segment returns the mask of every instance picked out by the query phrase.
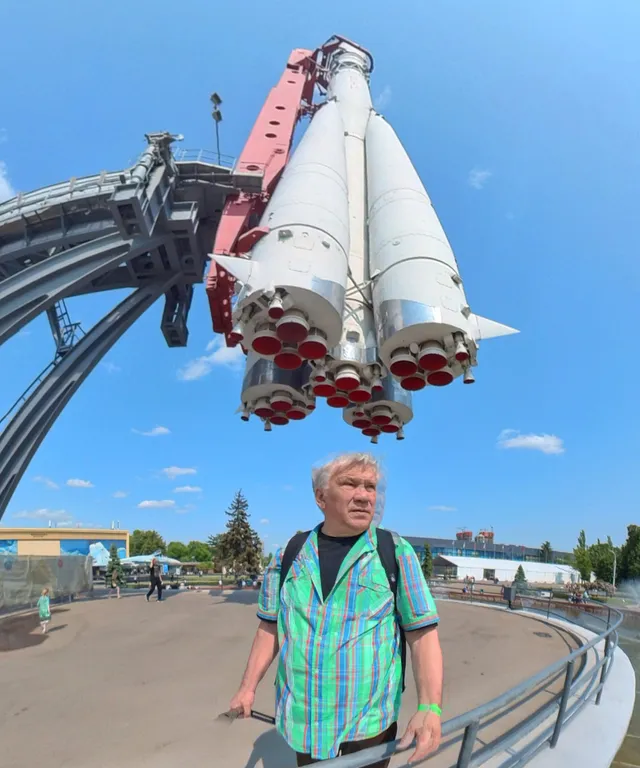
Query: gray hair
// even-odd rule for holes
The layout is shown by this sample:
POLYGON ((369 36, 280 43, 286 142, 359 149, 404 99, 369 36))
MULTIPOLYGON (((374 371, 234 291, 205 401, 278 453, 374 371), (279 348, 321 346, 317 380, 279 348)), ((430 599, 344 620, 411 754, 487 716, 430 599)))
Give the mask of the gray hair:
POLYGON ((386 492, 386 484, 383 470, 380 460, 371 454, 362 452, 349 452, 337 455, 312 469, 312 485, 314 491, 325 488, 334 472, 355 466, 374 469, 377 475, 378 485, 376 508, 373 521, 374 525, 379 525, 383 517, 386 492))

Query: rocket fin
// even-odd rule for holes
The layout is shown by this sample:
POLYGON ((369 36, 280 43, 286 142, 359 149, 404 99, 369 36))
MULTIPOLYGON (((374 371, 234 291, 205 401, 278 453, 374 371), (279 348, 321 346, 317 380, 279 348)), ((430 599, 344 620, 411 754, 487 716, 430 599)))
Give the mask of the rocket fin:
POLYGON ((214 254, 210 254, 210 257, 221 267, 225 269, 237 279, 243 285, 247 284, 252 274, 255 277, 258 265, 249 259, 230 256, 226 256, 214 254))
POLYGON ((476 340, 486 339, 515 334, 520 332, 519 330, 478 315, 472 314, 469 318, 475 327, 475 335, 476 340))

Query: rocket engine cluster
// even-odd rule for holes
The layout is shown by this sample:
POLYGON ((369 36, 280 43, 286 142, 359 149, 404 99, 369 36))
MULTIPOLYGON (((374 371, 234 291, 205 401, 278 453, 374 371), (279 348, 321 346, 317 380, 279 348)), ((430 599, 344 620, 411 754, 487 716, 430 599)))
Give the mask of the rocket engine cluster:
POLYGON ((359 47, 343 41, 329 57, 324 103, 316 109, 305 133, 287 163, 259 222, 261 236, 246 257, 212 254, 219 268, 227 270, 241 286, 233 310, 230 343, 240 343, 248 354, 242 390, 242 419, 255 415, 264 421, 266 430, 308 417, 321 397, 331 407, 342 410, 344 421, 375 441, 382 432, 403 438, 403 427, 413 418, 412 393, 428 387, 444 387, 460 377, 465 384, 473 384, 479 340, 517 332, 513 329, 471 313, 456 259, 422 182, 391 125, 373 107, 369 87, 370 57, 359 47))

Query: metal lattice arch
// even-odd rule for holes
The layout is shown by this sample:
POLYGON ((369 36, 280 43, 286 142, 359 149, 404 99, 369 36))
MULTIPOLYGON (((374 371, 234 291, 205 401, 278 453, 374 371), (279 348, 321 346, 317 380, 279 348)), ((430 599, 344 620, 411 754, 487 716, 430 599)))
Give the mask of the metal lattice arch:
POLYGON ((160 297, 164 296, 161 330, 169 347, 186 346, 188 335, 187 321, 195 284, 203 281, 205 265, 227 195, 238 190, 231 177, 231 162, 207 152, 173 151, 173 142, 182 138, 166 133, 147 134, 147 147, 131 168, 71 180, 14 197, 0 204, 0 345, 40 314, 46 312, 56 341, 56 357, 3 419, 0 437, 0 519, 34 454, 54 422, 81 384, 127 329, 160 297), (66 298, 95 292, 131 288, 131 294, 100 320, 87 334, 77 339, 63 303, 66 298))

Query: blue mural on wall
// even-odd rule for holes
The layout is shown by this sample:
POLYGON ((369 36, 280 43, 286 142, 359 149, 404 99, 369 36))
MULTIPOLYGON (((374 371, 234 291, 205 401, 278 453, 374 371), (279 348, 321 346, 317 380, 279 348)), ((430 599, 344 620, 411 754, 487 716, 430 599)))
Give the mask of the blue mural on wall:
POLYGON ((125 543, 122 539, 114 540, 74 539, 62 539, 60 542, 60 553, 66 555, 71 555, 92 556, 94 561, 94 565, 101 566, 106 566, 109 556, 111 545, 115 544, 120 558, 126 558, 126 548, 125 543))
POLYGON ((11 539, 0 539, 0 555, 4 555, 17 554, 18 550, 17 540, 11 539))

